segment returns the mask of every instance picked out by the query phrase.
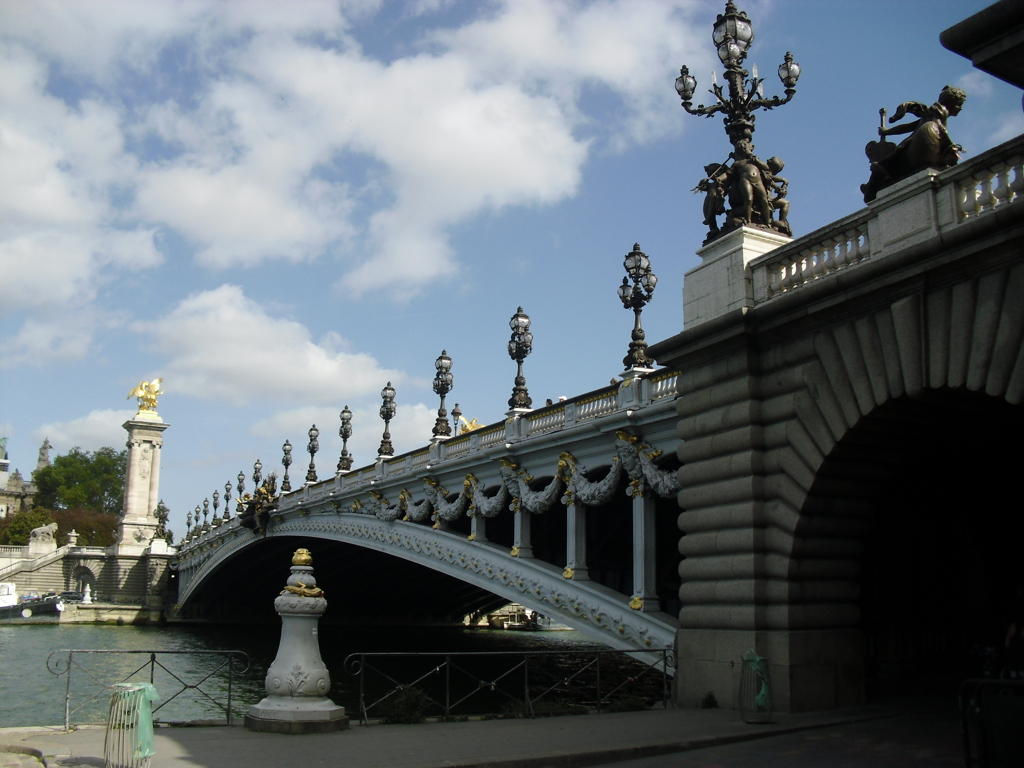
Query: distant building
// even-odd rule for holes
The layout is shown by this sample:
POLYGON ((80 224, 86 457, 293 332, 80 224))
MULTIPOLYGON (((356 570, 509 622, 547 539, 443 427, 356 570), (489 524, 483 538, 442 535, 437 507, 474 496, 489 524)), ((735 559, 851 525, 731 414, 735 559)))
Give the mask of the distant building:
POLYGON ((32 508, 35 495, 37 491, 34 481, 36 472, 45 467, 50 465, 49 454, 51 446, 46 438, 40 448, 36 467, 32 474, 32 480, 25 482, 19 469, 15 469, 12 474, 9 470, 10 463, 8 453, 6 449, 6 440, 0 441, 0 451, 2 455, 0 462, 0 518, 32 508))

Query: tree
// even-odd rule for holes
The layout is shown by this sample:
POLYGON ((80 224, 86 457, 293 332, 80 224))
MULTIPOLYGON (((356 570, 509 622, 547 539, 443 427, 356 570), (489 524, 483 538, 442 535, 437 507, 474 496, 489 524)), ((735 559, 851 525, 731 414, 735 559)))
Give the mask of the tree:
POLYGON ((88 509, 109 514, 118 514, 122 507, 127 455, 125 450, 118 452, 108 446, 91 453, 74 446, 66 455, 57 456, 51 465, 38 470, 33 477, 38 491, 34 502, 39 506, 56 510, 88 509))
POLYGON ((54 522, 51 509, 36 508, 11 515, 0 520, 0 545, 17 546, 23 546, 28 544, 31 531, 36 528, 44 526, 54 522))

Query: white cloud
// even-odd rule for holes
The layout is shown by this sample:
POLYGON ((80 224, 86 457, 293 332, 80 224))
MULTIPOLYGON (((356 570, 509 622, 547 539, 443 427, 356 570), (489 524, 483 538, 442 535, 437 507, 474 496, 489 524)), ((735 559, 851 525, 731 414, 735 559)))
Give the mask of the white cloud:
POLYGON ((40 441, 47 438, 58 453, 64 453, 76 446, 88 451, 94 451, 102 447, 113 447, 119 451, 126 440, 126 433, 122 427, 123 423, 135 415, 135 409, 116 410, 110 409, 92 411, 85 416, 65 422, 46 423, 33 431, 35 438, 40 441))
POLYGON ((318 342, 312 341, 308 328, 293 320, 272 316, 254 301, 246 297, 239 286, 224 285, 217 289, 190 295, 165 316, 155 321, 135 323, 135 330, 145 334, 157 350, 169 357, 164 373, 166 389, 202 398, 216 399, 237 405, 260 399, 308 405, 325 405, 347 399, 354 400, 380 389, 387 380, 397 383, 406 379, 402 372, 383 368, 371 355, 346 351, 346 342, 336 334, 328 334, 318 342))
MULTIPOLYGON (((316 424, 320 433, 318 440, 320 451, 315 460, 320 478, 334 472, 343 442, 338 435, 340 406, 337 407, 306 407, 278 412, 253 424, 248 432, 255 437, 283 441, 287 439, 292 443, 294 464, 290 473, 293 479, 303 477, 310 457, 306 449, 308 441, 307 433, 311 425, 316 424)), ((437 411, 421 403, 403 404, 399 392, 396 415, 389 426, 396 455, 429 445, 437 411)), ((348 442, 348 450, 354 458, 354 467, 366 466, 375 462, 383 431, 383 424, 376 407, 350 407, 352 414, 353 435, 348 442)))
POLYGON ((1011 112, 1002 116, 995 131, 991 135, 989 140, 992 145, 997 145, 1016 137, 1024 133, 1024 115, 1020 112, 1011 112))
MULTIPOLYGON (((129 270, 154 268, 162 262, 153 234, 167 227, 193 246, 199 264, 216 269, 282 259, 299 263, 327 256, 339 259, 340 290, 353 294, 386 288, 389 297, 401 299, 457 272, 457 257, 448 241, 452 227, 483 211, 555 203, 576 194, 588 155, 597 147, 617 149, 680 129, 681 120, 665 75, 685 59, 697 70, 708 60, 703 35, 688 24, 696 0, 607 0, 585 3, 566 0, 499 2, 474 11, 476 18, 458 28, 429 28, 448 0, 410 5, 401 14, 423 14, 423 38, 407 42, 404 55, 387 62, 363 52, 349 20, 396 12, 374 0, 346 2, 94 2, 4 4, 0 69, 0 308, 20 313, 22 348, 48 350, 49 359, 86 355, 94 337, 81 330, 65 338, 45 329, 60 319, 46 313, 88 309, 103 283, 129 270)), ((259 370, 271 391, 306 401, 318 387, 379 388, 379 366, 369 358, 334 352, 309 340, 305 329, 246 306, 237 295, 227 307, 299 345, 300 353, 279 347, 301 369, 314 373, 306 383, 285 383, 285 375, 259 370)), ((168 370, 189 392, 255 396, 254 384, 201 358, 212 347, 198 336, 178 342, 169 331, 159 338, 173 358, 168 370)), ((175 310, 175 318, 243 351, 237 369, 251 373, 269 358, 227 330, 214 308, 194 296, 175 310)), ((209 359, 225 359, 223 345, 209 359)))
POLYGON ((989 74, 976 70, 967 73, 961 77, 957 79, 955 85, 963 90, 968 94, 968 98, 987 98, 993 93, 993 82, 994 78, 989 74))

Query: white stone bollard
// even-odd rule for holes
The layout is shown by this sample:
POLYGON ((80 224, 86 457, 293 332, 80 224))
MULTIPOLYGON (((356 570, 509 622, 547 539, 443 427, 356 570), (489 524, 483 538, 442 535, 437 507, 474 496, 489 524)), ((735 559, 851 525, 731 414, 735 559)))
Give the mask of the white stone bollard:
POLYGON ((88 605, 93 604, 93 600, 91 591, 91 587, 88 583, 84 586, 82 603, 88 605))
POLYGON ((327 603, 313 576, 312 557, 307 549, 298 549, 293 556, 291 572, 284 590, 274 601, 275 608, 282 619, 281 638, 277 655, 266 676, 267 697, 249 708, 244 723, 249 730, 294 734, 325 732, 346 729, 350 725, 344 709, 325 696, 330 688, 330 675, 320 655, 317 631, 319 619, 326 609, 327 603))

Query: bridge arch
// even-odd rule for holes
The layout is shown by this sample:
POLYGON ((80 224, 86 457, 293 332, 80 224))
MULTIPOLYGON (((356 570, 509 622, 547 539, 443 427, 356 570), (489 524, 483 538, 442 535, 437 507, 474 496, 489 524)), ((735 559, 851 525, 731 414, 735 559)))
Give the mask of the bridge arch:
MULTIPOLYGON (((235 574, 234 579, 258 567, 263 569, 259 582, 260 592, 270 592, 283 586, 292 549, 305 545, 313 551, 319 586, 325 589, 330 606, 338 589, 354 593, 357 599, 372 600, 376 594, 366 594, 365 584, 400 563, 406 564, 381 579, 390 584, 403 583, 407 593, 430 594, 434 607, 447 603, 435 600, 443 587, 453 599, 446 615, 433 614, 434 620, 456 620, 463 615, 514 601, 615 647, 659 649, 672 646, 676 624, 663 614, 633 611, 625 603, 625 596, 595 582, 565 580, 562 569, 534 558, 512 558, 506 549, 490 542, 474 542, 470 547, 461 533, 358 514, 334 511, 296 516, 273 525, 259 542, 246 529, 236 529, 185 564, 190 570, 184 591, 179 595, 178 614, 186 617, 197 612, 208 618, 215 614, 220 590, 227 599, 238 599, 232 584, 218 584, 219 574, 235 574), (339 570, 331 559, 371 552, 374 567, 367 567, 366 558, 348 570, 349 576, 331 578, 330 573, 339 570)), ((339 608, 346 603, 342 592, 339 608)), ((251 619, 251 605, 245 610, 251 619)))
MULTIPOLYGON (((882 280, 884 289, 850 288, 846 303, 790 317, 799 296, 744 317, 712 353, 683 351, 657 358, 682 369, 677 423, 681 516, 680 698, 687 704, 712 689, 723 702, 739 687, 733 663, 749 647, 772 659, 779 708, 799 711, 854 705, 865 700, 865 673, 878 663, 879 580, 907 585, 894 573, 895 555, 879 555, 879 521, 893 510, 882 502, 899 488, 900 473, 922 473, 913 456, 924 448, 933 451, 943 436, 989 433, 1017 457, 1024 398, 1024 271, 1011 242, 1004 238, 998 246, 922 277, 882 280)), ((974 477, 951 476, 963 489, 977 479, 977 457, 961 453, 961 460, 976 465, 974 477)), ((1019 538, 1019 518, 1000 517, 997 523, 1019 538)), ((903 551, 916 553, 911 530, 901 531, 903 551)), ((957 557, 955 531, 941 540, 953 548, 946 557, 957 557)), ((965 642, 951 637, 948 621, 941 642, 965 642)), ((989 461, 1002 453, 992 444, 989 461)), ((991 578, 1009 578, 1000 570, 991 578)))

